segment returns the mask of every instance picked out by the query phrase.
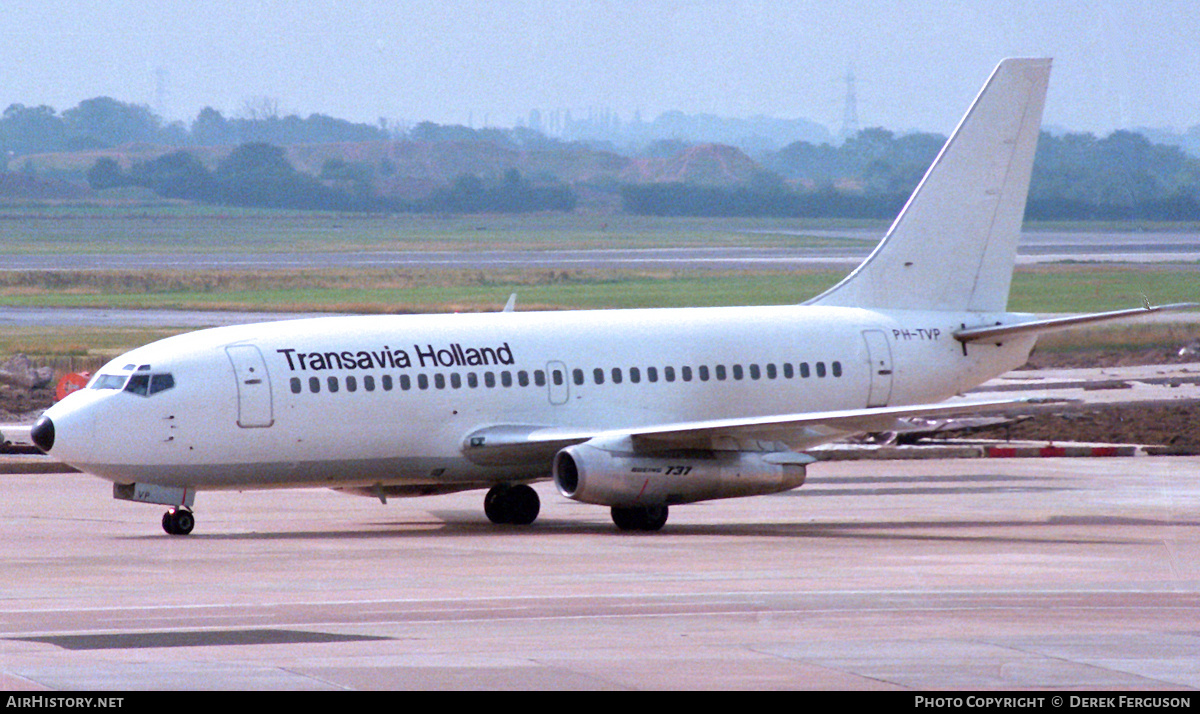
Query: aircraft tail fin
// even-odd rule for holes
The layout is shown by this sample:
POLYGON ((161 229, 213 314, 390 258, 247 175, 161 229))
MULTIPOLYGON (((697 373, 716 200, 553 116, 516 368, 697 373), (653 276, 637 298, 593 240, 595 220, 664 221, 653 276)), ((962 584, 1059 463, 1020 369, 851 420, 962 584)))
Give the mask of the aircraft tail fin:
POLYGON ((1045 100, 1051 59, 1006 59, 999 64, 874 252, 840 283, 807 303, 812 305, 987 312, 1005 312, 1045 100))

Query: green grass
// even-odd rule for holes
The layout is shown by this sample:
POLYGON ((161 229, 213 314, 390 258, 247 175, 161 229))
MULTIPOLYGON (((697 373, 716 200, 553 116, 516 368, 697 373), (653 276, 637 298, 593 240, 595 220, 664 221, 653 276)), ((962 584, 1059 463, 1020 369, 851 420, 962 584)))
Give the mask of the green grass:
POLYGON ((1043 313, 1104 311, 1141 306, 1144 295, 1153 305, 1180 302, 1200 302, 1200 265, 1186 264, 1111 265, 1097 264, 1045 265, 1016 270, 1010 294, 1009 309, 1014 311, 1043 313))
MULTIPOLYGON (((785 304, 803 302, 840 280, 844 272, 827 270, 718 272, 692 271, 553 270, 539 269, 497 271, 408 269, 245 271, 13 271, 0 274, 0 306, 31 306, 358 312, 427 312, 499 309, 514 291, 521 309, 564 309, 785 304)), ((1016 271, 1011 292, 1010 310, 1043 313, 1100 311, 1140 306, 1145 295, 1152 303, 1200 302, 1200 265, 1129 266, 1094 264, 1031 267, 1016 271)))
POLYGON ((368 270, 217 272, 153 271, 149 273, 112 271, 22 272, 0 273, 0 305, 24 307, 36 306, 354 312, 377 313, 499 309, 514 291, 521 309, 658 307, 798 303, 836 283, 842 273, 833 271, 719 273, 602 271, 557 271, 540 269, 486 274, 482 271, 368 270))
POLYGON ((1123 351, 1165 347, 1177 349, 1196 340, 1200 325, 1194 322, 1166 323, 1127 323, 1072 330, 1040 336, 1036 349, 1045 352, 1063 352, 1096 350, 1113 351, 1123 351))
POLYGON ((850 243, 868 247, 873 241, 812 236, 808 231, 864 227, 882 234, 887 225, 879 222, 783 219, 689 219, 587 214, 555 214, 463 216, 349 214, 228 208, 166 202, 118 204, 0 204, 0 244, 9 252, 39 254, 64 252, 97 253, 326 252, 372 250, 522 250, 712 246, 774 246, 817 247, 850 243))

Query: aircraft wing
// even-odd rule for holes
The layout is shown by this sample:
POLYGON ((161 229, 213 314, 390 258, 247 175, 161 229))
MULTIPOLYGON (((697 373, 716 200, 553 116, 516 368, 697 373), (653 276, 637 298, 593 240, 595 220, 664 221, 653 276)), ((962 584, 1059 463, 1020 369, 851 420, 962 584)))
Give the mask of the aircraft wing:
MULTIPOLYGON (((560 448, 596 439, 613 444, 625 441, 630 450, 648 453, 679 449, 759 450, 758 442, 781 442, 793 449, 808 448, 856 433, 904 430, 906 418, 918 417, 931 418, 986 414, 1025 414, 1047 408, 1049 401, 1040 399, 972 401, 803 413, 671 423, 611 429, 524 425, 496 425, 474 431, 463 440, 463 453, 469 460, 482 465, 499 465, 548 461, 560 448)), ((1053 400, 1053 404, 1061 406, 1063 400, 1053 400)))

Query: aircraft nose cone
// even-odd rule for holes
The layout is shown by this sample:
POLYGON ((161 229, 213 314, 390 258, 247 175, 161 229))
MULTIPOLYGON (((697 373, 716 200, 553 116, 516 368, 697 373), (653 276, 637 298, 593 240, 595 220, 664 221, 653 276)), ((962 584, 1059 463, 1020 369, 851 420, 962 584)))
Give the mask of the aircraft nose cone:
POLYGON ((42 416, 35 424, 32 428, 30 434, 33 443, 41 450, 48 453, 53 447, 55 440, 55 427, 50 417, 42 416))

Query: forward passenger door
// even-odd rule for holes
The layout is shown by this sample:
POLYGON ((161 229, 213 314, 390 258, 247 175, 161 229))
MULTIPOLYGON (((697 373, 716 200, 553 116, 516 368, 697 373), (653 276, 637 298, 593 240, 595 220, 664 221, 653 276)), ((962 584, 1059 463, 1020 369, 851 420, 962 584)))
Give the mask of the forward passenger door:
POLYGON ((269 376, 265 362, 259 349, 253 345, 234 345, 225 348, 233 368, 238 392, 238 426, 245 428, 254 428, 269 427, 273 425, 273 404, 269 376))

